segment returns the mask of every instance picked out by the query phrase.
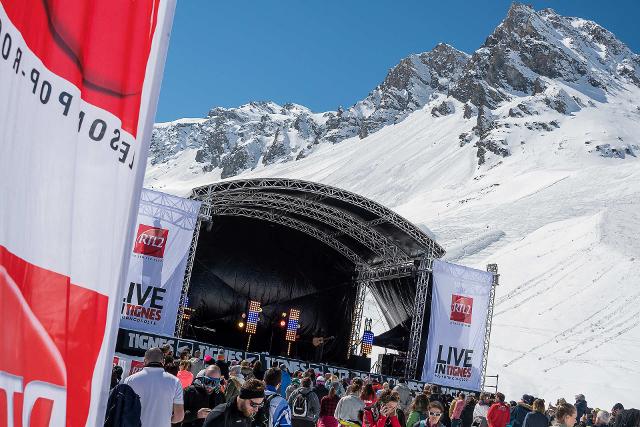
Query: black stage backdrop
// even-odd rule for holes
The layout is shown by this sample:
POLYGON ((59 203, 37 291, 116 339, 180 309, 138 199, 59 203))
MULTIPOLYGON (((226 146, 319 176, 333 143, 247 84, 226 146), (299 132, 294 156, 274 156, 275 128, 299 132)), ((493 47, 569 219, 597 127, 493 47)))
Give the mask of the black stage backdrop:
POLYGON ((301 232, 267 222, 237 217, 215 217, 213 227, 209 232, 204 225, 200 233, 188 296, 189 306, 196 310, 185 331, 185 336, 201 341, 215 342, 219 345, 245 349, 247 344, 247 334, 238 327, 242 312, 246 312, 248 300, 260 301, 263 308, 257 332, 251 339, 250 351, 266 351, 274 355, 286 355, 285 330, 278 325, 282 314, 292 308, 301 310, 299 341, 292 348, 291 357, 317 361, 319 351, 311 344, 314 336, 336 337, 323 347, 322 362, 345 363, 355 298, 354 267, 352 263, 321 242, 301 232))

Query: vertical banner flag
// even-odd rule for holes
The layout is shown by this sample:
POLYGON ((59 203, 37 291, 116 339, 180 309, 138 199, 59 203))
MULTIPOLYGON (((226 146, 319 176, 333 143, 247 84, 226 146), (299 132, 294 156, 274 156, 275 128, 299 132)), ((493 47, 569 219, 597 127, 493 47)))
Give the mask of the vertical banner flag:
POLYGON ((146 189, 142 189, 140 203, 127 279, 124 285, 120 325, 124 328, 172 336, 174 333, 178 308, 190 247, 200 208, 201 202, 170 195, 146 189))
POLYGON ((479 391, 481 386, 484 342, 491 287, 493 282, 493 275, 488 272, 452 264, 438 260, 433 261, 433 286, 428 340, 421 380, 427 382, 449 387, 479 391))
POLYGON ((121 302, 121 284, 125 280, 136 214, 175 3, 171 0, 0 0, 0 397, 0 425, 94 426, 103 424, 121 302))

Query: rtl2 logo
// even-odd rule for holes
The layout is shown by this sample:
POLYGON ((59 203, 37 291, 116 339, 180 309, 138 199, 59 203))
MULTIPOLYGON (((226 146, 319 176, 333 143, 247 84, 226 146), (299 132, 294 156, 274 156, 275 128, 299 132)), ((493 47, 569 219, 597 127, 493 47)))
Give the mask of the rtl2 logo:
POLYGON ((467 324, 472 324, 472 316, 473 298, 471 297, 452 294, 451 311, 450 320, 467 324))
POLYGON ((139 224, 137 235, 133 251, 143 255, 147 255, 159 258, 163 258, 164 251, 168 236, 168 230, 160 228, 139 224))

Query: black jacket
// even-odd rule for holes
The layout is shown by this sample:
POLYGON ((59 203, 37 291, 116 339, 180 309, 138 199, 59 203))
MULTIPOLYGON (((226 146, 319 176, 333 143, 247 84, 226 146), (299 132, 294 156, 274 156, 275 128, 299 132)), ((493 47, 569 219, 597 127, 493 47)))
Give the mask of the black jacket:
POLYGON ((244 416, 237 408, 237 398, 234 399, 226 403, 216 406, 208 415, 204 422, 203 427, 251 427, 252 422, 252 418, 244 416))
POLYGON ((202 408, 214 408, 221 404, 225 403, 224 393, 221 392, 219 388, 216 388, 211 395, 207 394, 205 387, 197 383, 193 383, 192 385, 184 389, 184 408, 185 412, 182 427, 199 427, 203 425, 204 420, 196 418, 198 411, 202 408))
POLYGON ((318 397, 319 401, 321 401, 323 397, 327 396, 329 392, 325 385, 321 383, 318 383, 313 389, 313 390, 316 394, 318 397))
POLYGON ((580 422, 583 415, 587 413, 588 409, 588 406, 586 401, 581 399, 582 400, 577 400, 575 404, 576 412, 576 416, 577 422, 580 422))
POLYGON ((522 402, 519 402, 517 406, 514 407, 511 411, 510 423, 512 427, 523 427, 524 420, 527 414, 532 411, 529 405, 522 402))
POLYGON ((473 423, 473 414, 476 404, 476 403, 467 402, 462 410, 460 419, 463 427, 470 427, 473 423))
POLYGON ((523 427, 549 427, 550 423, 548 418, 545 414, 538 412, 532 411, 526 415, 524 420, 523 427))
POLYGON ((104 425, 106 427, 141 427, 141 406, 139 397, 129 385, 125 384, 117 384, 111 391, 108 399, 104 425))

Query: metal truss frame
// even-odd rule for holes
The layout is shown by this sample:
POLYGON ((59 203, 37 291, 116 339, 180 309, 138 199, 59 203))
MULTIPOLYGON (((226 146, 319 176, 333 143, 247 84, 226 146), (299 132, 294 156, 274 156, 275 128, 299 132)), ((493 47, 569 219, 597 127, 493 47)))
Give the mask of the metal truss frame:
POLYGON ((482 365, 482 372, 481 370, 482 377, 481 390, 484 391, 486 379, 486 371, 487 367, 491 333, 493 313, 494 309, 495 291, 499 283, 498 264, 487 264, 487 271, 493 274, 493 278, 489 301, 489 305, 485 330, 482 365))
POLYGON ((427 250, 425 252, 437 257, 443 256, 445 252, 443 248, 412 223, 393 211, 372 200, 339 188, 307 181, 282 178, 265 178, 261 179, 250 179, 219 182, 210 185, 194 188, 192 197, 202 200, 212 200, 225 192, 244 191, 252 189, 259 190, 290 190, 297 191, 307 194, 313 200, 321 200, 325 198, 331 198, 352 204, 375 214, 389 223, 401 229, 427 250))
POLYGON ((358 281, 356 285, 356 298, 354 304, 353 317, 351 325, 350 340, 347 352, 347 359, 352 355, 357 353, 357 348, 360 341, 360 333, 367 286, 368 286, 368 282, 358 281))
POLYGON ((208 217, 204 217, 201 215, 198 217, 188 254, 185 276, 184 277, 179 303, 175 331, 175 335, 178 337, 182 337, 184 332, 184 309, 186 305, 186 301, 188 294, 193 266, 195 259, 195 255, 201 227, 203 219, 209 219, 208 217))
MULTIPOLYGON (((416 298, 414 306, 407 371, 415 373, 419 349, 432 260, 444 256, 445 250, 417 227, 398 214, 374 201, 342 189, 312 182, 292 179, 266 178, 226 181, 195 188, 190 197, 202 201, 201 218, 198 223, 199 230, 202 219, 218 216, 241 216, 273 222, 302 232, 328 245, 353 263, 357 273, 354 278, 356 294, 347 356, 355 355, 360 341, 360 331, 367 287, 376 282, 412 276, 416 278, 416 298), (411 249, 412 254, 375 227, 382 224, 401 230, 404 236, 409 236, 417 249, 411 249), (366 219, 339 207, 346 203, 367 212, 366 219), (362 246, 350 247, 349 239, 343 242, 345 235, 362 246), (362 247, 367 248, 368 253, 362 253, 362 247)), ((197 239, 197 232, 191 247, 181 302, 182 308, 188 290, 197 239)), ((182 333, 182 311, 180 311, 177 332, 182 333)))
POLYGON ((278 193, 252 191, 248 193, 226 194, 211 200, 211 208, 215 212, 217 207, 240 206, 259 207, 269 209, 277 209, 283 212, 283 215, 292 214, 300 215, 329 226, 339 231, 330 233, 332 237, 336 238, 344 234, 358 241, 381 257, 385 265, 394 264, 400 262, 410 262, 410 257, 399 247, 365 222, 361 221, 343 210, 334 207, 312 202, 306 199, 278 193))
POLYGON ((433 259, 428 257, 423 257, 419 263, 416 272, 416 295, 414 305, 414 312, 412 320, 407 358, 407 362, 405 366, 405 377, 412 378, 416 377, 418 359, 419 357, 425 309, 428 301, 428 287, 429 277, 431 273, 433 259))

